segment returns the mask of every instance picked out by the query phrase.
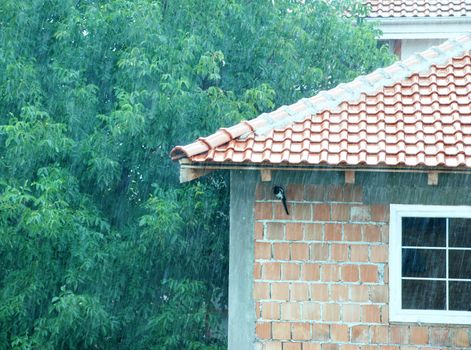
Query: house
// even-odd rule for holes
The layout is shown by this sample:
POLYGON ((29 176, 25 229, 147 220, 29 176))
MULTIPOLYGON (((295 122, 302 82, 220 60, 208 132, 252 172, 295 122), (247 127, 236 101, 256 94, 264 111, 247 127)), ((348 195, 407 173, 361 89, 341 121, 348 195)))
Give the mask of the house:
POLYGON ((181 180, 187 181, 219 169, 228 169, 231 174, 230 274, 229 293, 229 350, 259 349, 270 350, 470 349, 471 321, 471 74, 471 35, 463 35, 433 48, 330 90, 216 132, 191 144, 173 148, 171 156, 180 162, 181 180), (285 189, 289 214, 285 212, 282 203, 274 194, 274 185, 285 189))
POLYGON ((430 47, 441 44, 448 39, 454 38, 469 31, 471 27, 471 2, 467 0, 366 0, 365 2, 371 9, 367 20, 376 22, 383 33, 381 39, 389 44, 390 48, 403 60, 414 53, 423 51, 430 47))

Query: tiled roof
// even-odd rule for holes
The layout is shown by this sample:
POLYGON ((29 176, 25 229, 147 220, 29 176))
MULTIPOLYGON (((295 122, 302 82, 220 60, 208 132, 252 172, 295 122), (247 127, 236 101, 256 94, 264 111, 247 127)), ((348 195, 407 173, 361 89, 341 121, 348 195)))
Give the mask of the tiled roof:
POLYGON ((374 18, 386 18, 409 17, 450 17, 471 16, 471 2, 468 0, 366 0, 366 4, 370 5, 371 9, 369 17, 374 18))
POLYGON ((224 163, 305 164, 318 165, 418 166, 471 167, 471 35, 465 35, 458 38, 394 64, 315 96, 231 127, 220 129, 214 134, 186 146, 175 147, 170 154, 174 159, 188 157, 191 162, 224 163))

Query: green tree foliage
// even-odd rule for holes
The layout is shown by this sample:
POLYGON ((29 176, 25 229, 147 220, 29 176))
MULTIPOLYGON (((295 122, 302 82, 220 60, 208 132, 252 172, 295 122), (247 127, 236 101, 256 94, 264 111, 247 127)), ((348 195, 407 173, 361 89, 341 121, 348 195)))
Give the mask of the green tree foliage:
POLYGON ((171 148, 234 123, 310 95, 390 62, 387 50, 377 48, 374 29, 360 19, 366 10, 353 1, 275 0, 72 0, 1 0, 0 11, 0 349, 223 349, 225 344, 224 318, 227 312, 228 188, 227 174, 216 174, 191 184, 178 185, 177 167, 167 157, 171 148))

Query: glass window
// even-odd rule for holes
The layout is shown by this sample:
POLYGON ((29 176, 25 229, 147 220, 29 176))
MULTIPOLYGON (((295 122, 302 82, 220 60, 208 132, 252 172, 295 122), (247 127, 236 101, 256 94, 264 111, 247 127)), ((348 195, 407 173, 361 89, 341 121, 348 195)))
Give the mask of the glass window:
POLYGON ((391 205, 390 260, 391 282, 391 303, 392 321, 471 324, 471 207, 454 207, 391 205))

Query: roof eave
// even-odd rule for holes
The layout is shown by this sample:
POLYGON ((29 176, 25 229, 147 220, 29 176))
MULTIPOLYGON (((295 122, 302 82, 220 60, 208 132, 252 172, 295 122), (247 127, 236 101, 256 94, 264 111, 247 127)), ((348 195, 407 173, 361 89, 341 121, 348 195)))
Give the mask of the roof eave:
POLYGON ((413 173, 425 173, 431 175, 446 173, 449 174, 471 174, 471 168, 462 166, 458 167, 447 167, 439 166, 435 167, 419 166, 394 166, 378 165, 374 166, 364 165, 348 165, 344 164, 338 165, 293 164, 254 163, 240 163, 224 162, 220 163, 210 162, 193 162, 187 158, 179 160, 180 166, 180 183, 191 181, 214 171, 221 170, 265 171, 267 170, 274 171, 324 171, 365 172, 413 173))
POLYGON ((461 17, 422 17, 376 18, 368 18, 366 21, 378 23, 382 32, 381 39, 387 40, 396 39, 448 39, 459 35, 468 32, 471 24, 471 16, 463 16, 461 17))

